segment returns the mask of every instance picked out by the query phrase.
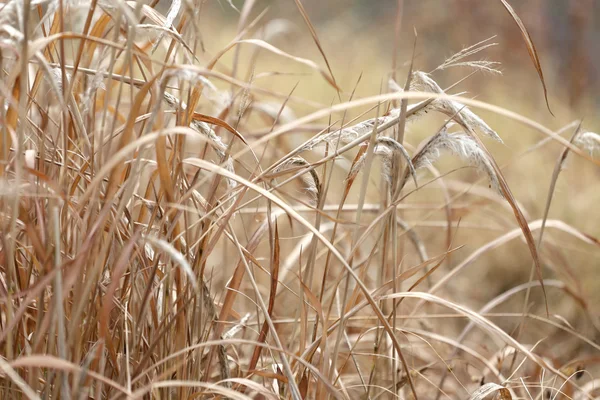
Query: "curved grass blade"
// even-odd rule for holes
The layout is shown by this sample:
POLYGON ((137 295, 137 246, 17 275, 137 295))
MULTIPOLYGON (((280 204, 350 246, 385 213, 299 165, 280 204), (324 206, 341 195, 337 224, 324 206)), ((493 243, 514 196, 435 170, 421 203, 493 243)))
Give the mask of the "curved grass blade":
POLYGON ((534 44, 528 31, 520 18, 516 13, 510 4, 505 0, 500 0, 503 5, 507 11, 511 16, 519 28, 526 45, 528 52, 540 79, 543 88, 545 100, 549 113, 554 116, 553 112, 550 108, 547 91, 547 87, 546 85, 538 55, 534 44))

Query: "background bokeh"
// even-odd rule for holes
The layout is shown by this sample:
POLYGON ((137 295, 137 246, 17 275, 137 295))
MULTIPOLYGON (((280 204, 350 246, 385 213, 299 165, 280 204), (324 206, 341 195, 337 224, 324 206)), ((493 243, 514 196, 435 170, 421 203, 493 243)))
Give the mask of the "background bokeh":
MULTIPOLYGON (((398 4, 402 6, 401 27, 398 44, 398 62, 400 66, 410 60, 415 29, 418 33, 417 61, 424 70, 437 65, 446 57, 467 46, 495 35, 499 45, 484 54, 488 58, 502 63, 504 75, 502 82, 511 89, 511 99, 506 99, 511 104, 522 99, 531 107, 530 115, 544 116, 543 100, 536 72, 528 62, 528 55, 519 30, 499 1, 439 0, 327 0, 307 0, 302 2, 318 34, 325 52, 331 62, 334 74, 343 83, 349 84, 361 72, 368 76, 390 71, 395 43, 395 32, 398 4)), ((553 103, 559 116, 564 116, 567 110, 588 117, 596 113, 600 100, 600 84, 598 40, 600 36, 600 3, 593 0, 531 0, 512 2, 512 6, 525 23, 538 50, 553 103)), ((291 24, 287 27, 288 51, 293 49, 294 54, 311 55, 317 60, 319 54, 293 1, 257 1, 254 10, 268 9, 265 19, 283 18, 291 24)), ((228 21, 237 23, 238 15, 225 0, 207 3, 207 10, 203 18, 209 23, 228 21)), ((466 86, 478 87, 476 78, 466 86)))

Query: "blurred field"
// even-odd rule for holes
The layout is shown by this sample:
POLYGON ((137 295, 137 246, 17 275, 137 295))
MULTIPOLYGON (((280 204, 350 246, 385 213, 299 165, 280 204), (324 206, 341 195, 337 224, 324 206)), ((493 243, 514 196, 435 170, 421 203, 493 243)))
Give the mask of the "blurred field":
POLYGON ((1 5, 2 96, 0 299, 0 389, 2 398, 181 399, 185 398, 518 399, 592 399, 599 395, 600 305, 598 204, 600 99, 599 6, 596 1, 535 0, 511 3, 535 44, 545 79, 550 109, 521 31, 501 1, 383 0, 197 1, 177 2, 57 2, 25 4, 15 1, 1 5), (444 69, 436 69, 454 55, 475 44, 473 54, 444 69), (403 86, 412 83, 403 110, 403 86))

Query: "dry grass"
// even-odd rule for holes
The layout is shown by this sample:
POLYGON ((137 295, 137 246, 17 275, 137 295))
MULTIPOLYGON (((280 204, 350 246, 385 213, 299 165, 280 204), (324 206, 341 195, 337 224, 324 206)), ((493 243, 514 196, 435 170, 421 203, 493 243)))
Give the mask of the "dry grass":
MULTIPOLYGON (((591 171, 598 168, 599 136, 574 122, 555 131, 519 113, 460 94, 461 85, 475 74, 499 74, 497 62, 477 59, 496 44, 484 39, 445 60, 430 73, 422 72, 414 53, 404 67, 380 79, 389 85, 377 95, 364 97, 335 74, 320 38, 300 0, 296 9, 320 58, 307 59, 271 44, 289 27, 249 0, 240 7, 235 37, 216 51, 203 24, 205 1, 173 1, 168 10, 139 2, 49 2, 11 1, 0 7, 1 92, 0 196, 0 377, 2 398, 124 399, 247 398, 592 399, 599 395, 600 328, 594 295, 588 296, 590 278, 578 268, 597 255, 600 240, 550 212, 562 171, 569 162, 591 171), (510 149, 510 157, 497 161, 494 150, 506 139, 502 130, 480 117, 481 112, 539 132, 541 140, 510 149), (302 83, 277 89, 277 78, 295 81, 300 75, 311 74, 327 85, 330 97, 316 100, 297 95, 302 83), (532 185, 537 173, 546 173, 545 189, 523 203, 511 188, 532 185), (442 90, 437 75, 461 67, 466 77, 442 90), (549 161, 505 175, 532 155, 549 161), (283 59, 290 70, 277 69, 283 59)), ((508 4, 501 0, 518 26, 546 96, 546 87, 538 54, 524 24, 508 4)), ((589 220, 597 211, 566 204, 570 213, 589 220)))

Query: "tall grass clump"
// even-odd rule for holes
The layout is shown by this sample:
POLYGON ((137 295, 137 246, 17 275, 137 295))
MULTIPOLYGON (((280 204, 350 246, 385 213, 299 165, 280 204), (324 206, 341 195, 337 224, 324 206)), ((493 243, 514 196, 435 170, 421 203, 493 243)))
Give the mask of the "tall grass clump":
MULTIPOLYGON (((489 38, 456 53, 427 74, 415 54, 428 50, 425 43, 406 55, 407 65, 382 79, 389 87, 365 98, 337 77, 326 47, 300 0, 293 3, 307 33, 304 39, 319 52, 314 60, 273 44, 288 25, 252 1, 219 3, 236 11, 238 28, 223 25, 209 30, 206 1, 139 2, 135 1, 88 2, 12 0, 0 6, 1 95, 0 186, 0 398, 38 399, 338 398, 591 399, 598 396, 599 314, 583 287, 577 256, 596 254, 600 241, 550 212, 561 174, 571 157, 597 169, 599 136, 573 122, 556 131, 513 111, 486 103, 459 92, 463 79, 445 87, 441 83, 447 70, 463 69, 466 77, 500 75, 499 63, 476 59, 495 44, 489 38), (512 182, 529 185, 528 170, 507 176, 507 170, 531 153, 548 159, 551 143, 560 148, 560 157, 538 167, 550 177, 534 203, 521 201, 512 182), (494 149, 502 149, 509 133, 482 118, 482 112, 539 132, 541 141, 511 149, 511 158, 498 161, 494 149), (273 83, 299 76, 312 75, 329 97, 316 101, 294 94, 297 87, 273 83), (216 47, 225 36, 230 43, 216 47)), ((500 0, 521 32, 546 95, 546 87, 538 54, 524 25, 507 2, 500 0)), ((597 210, 583 210, 587 218, 594 218, 597 210)))

